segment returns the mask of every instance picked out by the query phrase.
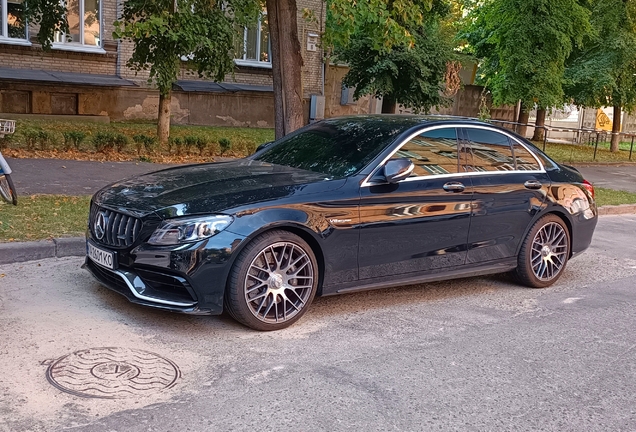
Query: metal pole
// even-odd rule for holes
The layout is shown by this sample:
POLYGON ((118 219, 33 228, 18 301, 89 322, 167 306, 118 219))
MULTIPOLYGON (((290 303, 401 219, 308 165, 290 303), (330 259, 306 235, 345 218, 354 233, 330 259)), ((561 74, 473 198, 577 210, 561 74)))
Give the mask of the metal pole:
POLYGON ((543 149, 544 153, 546 151, 546 147, 548 131, 546 127, 544 126, 541 127, 544 129, 544 134, 543 149))
POLYGON ((597 136, 596 141, 594 152, 593 160, 595 161, 596 160, 596 156, 599 142, 599 138, 600 134, 601 133, 597 132, 597 136))
POLYGON ((631 144, 630 149, 629 158, 630 162, 632 158, 632 155, 634 143, 635 136, 633 134, 632 136, 631 144))

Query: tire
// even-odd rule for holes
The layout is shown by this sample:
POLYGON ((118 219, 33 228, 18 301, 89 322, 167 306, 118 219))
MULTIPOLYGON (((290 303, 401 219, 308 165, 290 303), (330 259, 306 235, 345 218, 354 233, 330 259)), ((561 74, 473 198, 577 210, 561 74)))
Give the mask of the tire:
POLYGON ((7 202, 14 205, 18 203, 16 190, 11 178, 10 174, 0 175, 0 196, 7 202))
POLYGON ((307 311, 316 293, 319 279, 319 270, 315 256, 310 246, 300 237, 287 231, 275 230, 261 234, 245 247, 236 260, 230 272, 224 300, 226 309, 235 320, 255 330, 268 331, 283 329, 298 321, 307 311))
POLYGON ((558 280, 563 273, 570 255, 571 242, 568 228, 561 218, 553 214, 548 214, 540 219, 534 224, 525 238, 518 256, 518 263, 515 275, 519 282, 533 288, 542 288, 550 286, 558 280))

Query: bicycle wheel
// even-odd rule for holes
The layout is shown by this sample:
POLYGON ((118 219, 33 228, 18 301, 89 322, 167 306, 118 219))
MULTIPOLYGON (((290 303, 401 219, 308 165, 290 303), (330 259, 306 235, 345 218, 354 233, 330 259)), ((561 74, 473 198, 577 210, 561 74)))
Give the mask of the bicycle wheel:
POLYGON ((18 201, 17 199, 17 195, 15 187, 13 183, 9 174, 0 175, 0 196, 7 202, 16 206, 18 201))

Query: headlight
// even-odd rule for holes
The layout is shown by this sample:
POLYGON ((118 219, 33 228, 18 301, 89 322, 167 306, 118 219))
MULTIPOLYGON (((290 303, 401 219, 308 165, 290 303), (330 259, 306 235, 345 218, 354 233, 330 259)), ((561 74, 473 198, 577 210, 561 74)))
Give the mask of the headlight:
POLYGON ((211 237, 223 230, 230 225, 233 220, 232 216, 224 215, 211 216, 182 219, 177 219, 165 221, 162 225, 158 227, 147 242, 152 245, 174 245, 184 243, 197 241, 211 237))

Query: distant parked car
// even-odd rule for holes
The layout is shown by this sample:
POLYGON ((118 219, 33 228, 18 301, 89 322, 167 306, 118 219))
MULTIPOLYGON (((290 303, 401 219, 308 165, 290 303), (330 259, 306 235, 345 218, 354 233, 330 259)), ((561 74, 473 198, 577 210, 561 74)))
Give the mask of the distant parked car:
POLYGON ((190 314, 219 314, 225 309, 238 321, 257 330, 277 330, 291 325, 306 312, 314 297, 384 287, 511 271, 522 284, 532 287, 548 287, 562 275, 569 259, 588 248, 597 222, 594 189, 574 168, 557 164, 526 140, 504 129, 476 121, 454 118, 407 116, 356 116, 331 119, 315 123, 261 148, 251 157, 234 161, 171 168, 119 182, 97 192, 92 199, 87 237, 86 268, 104 285, 120 293, 134 303, 190 314))

